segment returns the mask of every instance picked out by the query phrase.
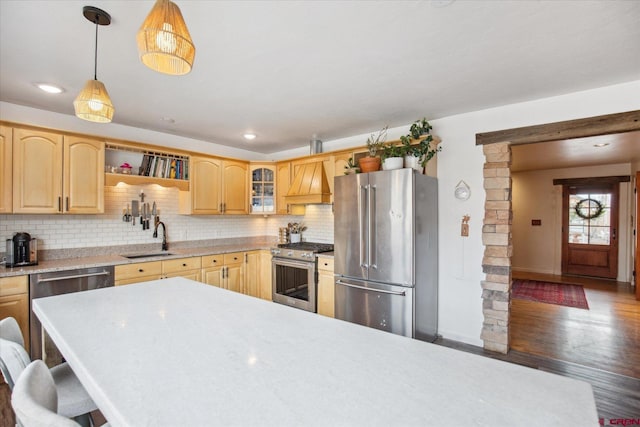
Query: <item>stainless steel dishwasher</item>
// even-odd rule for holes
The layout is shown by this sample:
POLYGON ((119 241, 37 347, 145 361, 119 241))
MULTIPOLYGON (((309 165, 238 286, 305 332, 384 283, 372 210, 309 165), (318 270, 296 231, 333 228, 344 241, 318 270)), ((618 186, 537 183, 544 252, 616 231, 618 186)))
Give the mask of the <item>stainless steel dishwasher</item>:
MULTIPOLYGON (((32 309, 32 303, 33 299, 114 286, 114 269, 112 265, 107 267, 96 267, 35 274, 30 275, 30 350, 32 359, 40 358, 50 367, 61 363, 63 359, 60 353, 42 327, 40 322, 32 309)), ((81 322, 82 318, 77 320, 81 322)))

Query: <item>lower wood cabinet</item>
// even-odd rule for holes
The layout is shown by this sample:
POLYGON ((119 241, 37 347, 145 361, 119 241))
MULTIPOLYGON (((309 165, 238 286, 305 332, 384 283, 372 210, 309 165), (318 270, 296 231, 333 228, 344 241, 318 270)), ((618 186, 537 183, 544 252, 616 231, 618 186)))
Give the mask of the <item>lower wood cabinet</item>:
POLYGON ((259 298, 267 300, 272 302, 272 261, 271 263, 272 255, 269 250, 260 250, 260 265, 258 275, 259 273, 259 298))
POLYGON ((197 281, 201 281, 202 257, 190 257, 188 258, 172 259, 170 260, 162 261, 162 278, 177 277, 183 277, 197 281))
POLYGON ((335 287, 334 278, 334 261, 332 258, 322 257, 318 257, 318 293, 317 304, 318 314, 330 317, 334 317, 335 301, 334 291, 335 287))
POLYGON ((259 298, 271 300, 271 283, 270 262, 271 256, 268 250, 257 251, 239 252, 206 256, 202 256, 202 281, 208 284, 259 298), (268 272, 266 261, 268 257, 268 272))
POLYGON ((149 262, 119 265, 115 266, 115 286, 172 277, 182 277, 267 300, 272 300, 271 281, 271 253, 267 250, 254 250, 256 251, 238 252, 149 262))
POLYGON ((22 332, 23 337, 26 350, 29 351, 29 314, 28 275, 16 276, 0 278, 0 319, 8 317, 14 317, 18 323, 22 332))
POLYGON ((162 261, 153 261, 155 262, 136 263, 132 264, 118 265, 115 266, 115 285, 117 286, 154 280, 160 279, 162 276, 162 261))
POLYGON ((244 253, 244 281, 242 293, 259 298, 260 296, 260 277, 259 273, 260 267, 260 251, 251 251, 244 253))
POLYGON ((205 256, 202 257, 202 281, 208 284, 237 292, 243 292, 244 286, 244 252, 231 253, 205 256))

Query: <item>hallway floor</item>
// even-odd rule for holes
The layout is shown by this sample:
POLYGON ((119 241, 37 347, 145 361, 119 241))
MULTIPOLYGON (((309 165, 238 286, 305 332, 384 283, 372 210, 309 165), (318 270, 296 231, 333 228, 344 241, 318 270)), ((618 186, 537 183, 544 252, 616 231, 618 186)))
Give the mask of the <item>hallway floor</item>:
POLYGON ((636 301, 633 287, 627 283, 581 277, 552 275, 533 273, 513 272, 513 278, 539 280, 583 285, 589 306, 588 310, 516 299, 512 300, 511 310, 510 331, 511 349, 521 352, 558 360, 565 361, 635 378, 640 378, 640 301, 636 301))

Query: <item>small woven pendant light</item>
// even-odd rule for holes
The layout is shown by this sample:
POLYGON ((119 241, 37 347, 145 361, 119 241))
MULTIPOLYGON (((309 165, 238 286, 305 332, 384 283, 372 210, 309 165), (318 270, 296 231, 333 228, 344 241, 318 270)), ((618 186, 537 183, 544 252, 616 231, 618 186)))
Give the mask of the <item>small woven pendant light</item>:
POLYGON ((91 6, 85 6, 83 9, 83 15, 96 25, 94 67, 94 80, 88 80, 82 90, 76 98, 74 102, 75 113, 78 118, 89 121, 101 123, 108 123, 112 121, 114 110, 112 102, 103 83, 97 79, 97 43, 98 25, 109 25, 111 21, 110 15, 102 10, 91 6))
POLYGON ((143 64, 155 71, 172 75, 184 75, 191 71, 195 55, 195 48, 179 8, 176 4, 169 0, 157 0, 154 6, 137 33, 137 42, 140 58, 143 64))

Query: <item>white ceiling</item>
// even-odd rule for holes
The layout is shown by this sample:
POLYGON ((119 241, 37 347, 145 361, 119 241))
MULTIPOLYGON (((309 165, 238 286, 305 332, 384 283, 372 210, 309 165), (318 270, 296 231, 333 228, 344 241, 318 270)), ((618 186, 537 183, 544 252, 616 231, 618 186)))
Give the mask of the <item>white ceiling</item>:
POLYGON ((512 160, 511 171, 518 172, 546 169, 559 169, 577 167, 640 162, 640 131, 615 134, 531 144, 512 146, 512 160), (596 145, 607 144, 603 146, 596 145))
POLYGON ((73 115, 73 100, 93 71, 94 26, 81 15, 83 5, 100 7, 112 15, 112 25, 99 28, 98 79, 105 83, 116 109, 114 122, 266 153, 307 145, 313 134, 325 141, 366 133, 384 126, 403 126, 425 116, 430 120, 465 112, 635 80, 640 77, 640 1, 456 1, 442 8, 429 1, 199 1, 177 0, 197 48, 193 71, 185 76, 167 76, 150 71, 140 63, 134 36, 154 3, 150 1, 46 1, 0 0, 0 101, 73 115), (67 90, 59 96, 48 95, 33 87, 34 82, 56 83, 67 90), (253 130, 259 137, 252 142, 243 141, 241 134, 253 130), (162 120, 165 116, 176 121, 172 124, 162 120))

